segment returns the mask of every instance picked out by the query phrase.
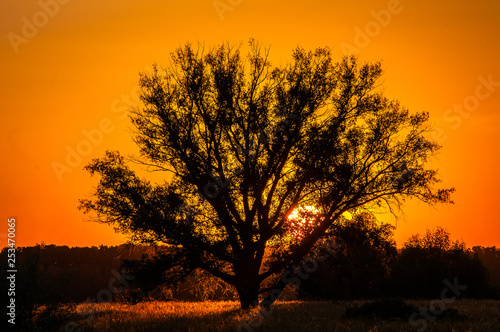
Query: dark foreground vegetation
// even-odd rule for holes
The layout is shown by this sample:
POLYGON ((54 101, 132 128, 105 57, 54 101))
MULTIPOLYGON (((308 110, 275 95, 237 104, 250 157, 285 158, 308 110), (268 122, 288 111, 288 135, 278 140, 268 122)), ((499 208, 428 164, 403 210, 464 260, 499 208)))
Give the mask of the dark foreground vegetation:
POLYGON ((163 331, 285 331, 289 332, 300 331, 336 331, 340 332, 359 331, 415 331, 496 332, 500 330, 500 300, 480 300, 466 299, 448 303, 442 313, 434 315, 429 300, 405 300, 406 310, 395 309, 391 303, 356 300, 352 301, 298 301, 276 302, 269 314, 265 316, 257 310, 241 311, 239 301, 214 301, 196 302, 156 301, 142 302, 135 304, 113 303, 66 305, 61 306, 62 313, 53 313, 65 323, 51 323, 49 319, 42 322, 50 328, 38 327, 34 331, 163 331))
MULTIPOLYGON (((280 299, 279 305, 265 312, 249 317, 249 312, 240 310, 236 291, 219 280, 201 271, 195 271, 172 284, 161 283, 169 278, 162 278, 161 266, 152 264, 148 257, 163 255, 166 260, 175 249, 162 247, 125 245, 114 247, 70 248, 65 246, 41 245, 17 249, 18 277, 16 281, 17 326, 27 331, 85 330, 152 331, 225 330, 236 329, 239 323, 242 331, 253 329, 267 331, 294 330, 357 331, 417 331, 425 325, 428 331, 499 331, 500 295, 500 250, 494 247, 466 247, 465 243, 451 240, 448 232, 440 227, 421 236, 412 236, 398 251, 392 238, 392 226, 367 219, 351 221, 338 227, 331 236, 336 243, 327 260, 301 265, 294 275, 298 276, 280 299)), ((6 249, 0 254, 6 262, 6 249)), ((4 284, 7 276, 2 275, 1 279, 4 284)))

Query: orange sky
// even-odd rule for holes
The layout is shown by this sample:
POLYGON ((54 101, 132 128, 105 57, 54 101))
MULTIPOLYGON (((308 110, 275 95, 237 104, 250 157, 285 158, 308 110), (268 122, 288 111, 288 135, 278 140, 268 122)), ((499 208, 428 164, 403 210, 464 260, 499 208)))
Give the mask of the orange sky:
POLYGON ((356 51, 363 61, 383 60, 385 70, 384 87, 387 96, 398 99, 412 111, 430 111, 434 125, 441 130, 436 136, 445 146, 432 165, 439 169, 445 186, 456 186, 455 205, 430 207, 418 202, 410 202, 405 209, 406 220, 397 223, 396 240, 400 246, 410 235, 439 225, 448 229, 454 238, 462 239, 469 245, 500 246, 500 208, 499 199, 500 129, 500 4, 499 0, 464 1, 396 0, 384 1, 271 1, 255 0, 141 1, 51 0, 31 1, 3 0, 0 5, 1 122, 0 215, 5 224, 0 229, 0 246, 6 244, 7 218, 14 216, 17 221, 17 245, 24 246, 42 242, 76 246, 120 244, 126 239, 108 226, 84 221, 85 217, 77 209, 78 199, 87 196, 96 182, 82 169, 92 158, 101 157, 106 149, 118 149, 126 153, 136 151, 128 132, 131 123, 123 115, 124 106, 133 102, 139 73, 155 62, 166 65, 171 51, 188 41, 212 45, 225 41, 246 43, 251 36, 271 47, 271 56, 275 64, 286 63, 294 47, 300 45, 308 49, 328 45, 337 59, 345 52, 356 51), (73 171, 56 174, 53 162, 68 166, 73 171), (103 132, 102 137, 94 135, 94 143, 89 145, 85 133, 95 133, 96 128, 103 132), (68 149, 83 151, 78 158, 66 160, 68 149))

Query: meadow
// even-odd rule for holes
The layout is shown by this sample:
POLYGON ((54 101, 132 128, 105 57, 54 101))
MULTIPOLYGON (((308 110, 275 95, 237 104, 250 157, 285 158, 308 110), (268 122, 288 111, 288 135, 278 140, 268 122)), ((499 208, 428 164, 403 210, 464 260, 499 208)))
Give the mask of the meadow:
MULTIPOLYGON (((240 310, 238 302, 232 301, 181 302, 173 301, 153 301, 134 304, 114 303, 91 303, 64 305, 51 314, 53 323, 55 318, 61 326, 51 330, 64 331, 374 331, 475 331, 496 332, 500 331, 500 300, 475 300, 463 299, 445 304, 445 311, 435 316, 426 311, 427 315, 420 313, 410 322, 411 313, 398 310, 406 306, 420 309, 429 307, 430 300, 405 300, 399 308, 389 308, 389 318, 374 309, 368 315, 361 310, 357 310, 358 316, 345 314, 356 312, 356 308, 362 308, 366 301, 296 301, 278 302, 264 317, 254 310, 248 312, 240 310), (394 315, 390 314, 399 311, 394 315)), ((43 308, 41 307, 39 319, 42 325, 43 308)), ((45 328, 39 325, 37 331, 45 328)))

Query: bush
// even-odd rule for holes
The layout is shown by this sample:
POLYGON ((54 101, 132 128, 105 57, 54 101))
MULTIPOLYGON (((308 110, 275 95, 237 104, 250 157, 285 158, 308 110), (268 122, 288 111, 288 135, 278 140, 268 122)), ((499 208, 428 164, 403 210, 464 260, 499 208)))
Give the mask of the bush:
POLYGON ((414 305, 408 304, 401 300, 395 299, 380 299, 374 301, 366 302, 362 305, 355 304, 351 305, 347 304, 344 318, 354 318, 358 317, 365 318, 378 318, 386 320, 395 319, 408 319, 413 312, 418 312, 418 308, 414 305))

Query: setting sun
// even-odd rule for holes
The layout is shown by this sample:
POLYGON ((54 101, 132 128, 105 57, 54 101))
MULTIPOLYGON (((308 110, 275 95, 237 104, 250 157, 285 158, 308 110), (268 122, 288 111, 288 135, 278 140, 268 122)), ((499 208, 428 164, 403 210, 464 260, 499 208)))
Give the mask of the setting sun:
POLYGON ((321 216, 319 219, 320 210, 313 206, 302 206, 294 209, 290 214, 288 218, 290 224, 289 231, 293 238, 300 239, 317 225, 322 219, 321 216))
POLYGON ((307 215, 315 215, 319 213, 320 211, 316 208, 313 206, 302 206, 304 207, 299 207, 293 210, 288 217, 289 220, 295 220, 303 222, 305 221, 304 218, 307 215))

